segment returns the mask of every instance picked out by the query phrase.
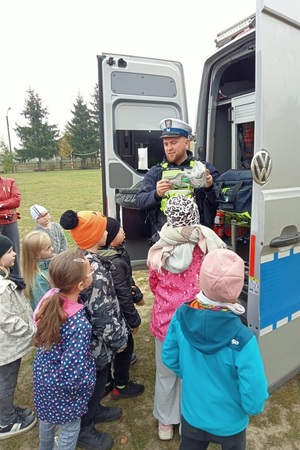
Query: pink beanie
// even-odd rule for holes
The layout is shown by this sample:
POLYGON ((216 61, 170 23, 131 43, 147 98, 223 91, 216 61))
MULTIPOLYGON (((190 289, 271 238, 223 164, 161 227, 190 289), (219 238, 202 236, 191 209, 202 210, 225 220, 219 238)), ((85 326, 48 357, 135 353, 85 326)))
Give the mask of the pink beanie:
POLYGON ((200 273, 200 286, 205 296, 212 300, 229 303, 236 301, 242 290, 244 282, 244 261, 235 253, 231 250, 225 249, 215 249, 208 252, 203 261, 200 273))

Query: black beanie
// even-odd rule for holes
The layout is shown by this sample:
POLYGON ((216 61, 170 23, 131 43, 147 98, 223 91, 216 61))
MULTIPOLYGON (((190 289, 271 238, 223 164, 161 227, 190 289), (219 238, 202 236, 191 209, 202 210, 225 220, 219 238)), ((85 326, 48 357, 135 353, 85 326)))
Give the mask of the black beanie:
POLYGON ((107 235, 106 246, 109 246, 114 239, 117 235, 120 229, 120 225, 118 221, 115 219, 111 217, 107 217, 107 224, 106 229, 108 233, 107 235))
POLYGON ((11 240, 7 237, 3 235, 0 235, 0 259, 12 246, 13 248, 13 244, 11 240))

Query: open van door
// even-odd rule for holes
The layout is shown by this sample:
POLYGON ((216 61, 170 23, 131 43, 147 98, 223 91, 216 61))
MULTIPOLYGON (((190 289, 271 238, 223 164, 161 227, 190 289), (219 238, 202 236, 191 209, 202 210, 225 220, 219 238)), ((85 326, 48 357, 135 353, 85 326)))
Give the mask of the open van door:
POLYGON ((164 155, 163 144, 159 138, 161 134, 159 124, 162 119, 168 117, 188 121, 185 86, 182 65, 177 62, 159 60, 155 59, 105 53, 98 57, 99 91, 100 102, 101 138, 101 158, 103 205, 104 213, 115 218, 121 222, 126 234, 126 247, 131 257, 133 266, 144 266, 149 248, 148 242, 152 234, 146 211, 137 210, 134 204, 135 194, 145 174, 150 167, 161 162, 164 155))
POLYGON ((218 49, 205 63, 200 92, 196 131, 196 147, 201 157, 213 163, 221 173, 231 169, 251 169, 253 178, 251 218, 251 228, 247 235, 238 236, 234 248, 245 259, 246 269, 245 285, 242 298, 246 305, 248 325, 257 335, 264 360, 271 391, 300 371, 300 273, 300 180, 299 171, 300 163, 299 140, 300 112, 300 61, 299 57, 300 39, 300 3, 293 0, 258 0, 256 13, 218 35, 216 41, 218 49), (241 127, 246 125, 254 131, 250 163, 246 166, 239 145, 239 134, 241 127))
POLYGON ((300 72, 299 50, 300 46, 300 3, 292 0, 267 0, 258 2, 256 40, 256 112, 255 153, 252 163, 252 172, 254 180, 253 193, 253 208, 250 253, 248 315, 252 328, 259 331, 260 347, 265 361, 270 387, 276 387, 299 372, 300 360, 299 344, 300 340, 300 207, 300 178, 299 173, 300 161, 299 142, 300 110, 300 92, 299 88, 300 72))

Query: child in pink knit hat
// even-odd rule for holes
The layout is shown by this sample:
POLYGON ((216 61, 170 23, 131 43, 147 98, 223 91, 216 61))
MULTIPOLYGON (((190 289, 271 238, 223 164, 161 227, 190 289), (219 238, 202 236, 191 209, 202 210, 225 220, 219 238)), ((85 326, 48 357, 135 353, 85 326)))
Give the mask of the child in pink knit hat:
POLYGON ((193 301, 185 303, 177 310, 172 319, 163 345, 162 356, 164 364, 182 379, 182 410, 180 450, 206 450, 210 442, 219 444, 224 449, 246 450, 246 431, 249 421, 249 416, 261 413, 268 397, 266 376, 256 337, 252 331, 244 325, 239 318, 246 310, 237 301, 244 284, 244 262, 236 253, 227 249, 211 250, 204 258, 200 275, 200 285, 202 289, 193 301))

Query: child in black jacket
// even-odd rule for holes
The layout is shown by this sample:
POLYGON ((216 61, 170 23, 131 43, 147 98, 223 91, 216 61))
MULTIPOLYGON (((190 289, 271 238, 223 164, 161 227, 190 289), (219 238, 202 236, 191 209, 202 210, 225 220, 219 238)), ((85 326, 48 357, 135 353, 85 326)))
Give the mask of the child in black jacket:
POLYGON ((141 395, 144 391, 144 385, 129 380, 129 371, 134 348, 133 334, 137 332, 142 320, 134 304, 144 305, 143 295, 136 285, 132 276, 132 269, 129 255, 123 244, 125 237, 124 231, 117 220, 108 216, 106 229, 108 233, 105 247, 101 247, 98 252, 99 255, 113 262, 111 273, 120 307, 130 331, 128 338, 128 343, 126 349, 121 353, 116 354, 112 363, 113 377, 111 371, 106 387, 105 396, 112 390, 111 397, 116 400, 123 398, 129 398, 141 395))

